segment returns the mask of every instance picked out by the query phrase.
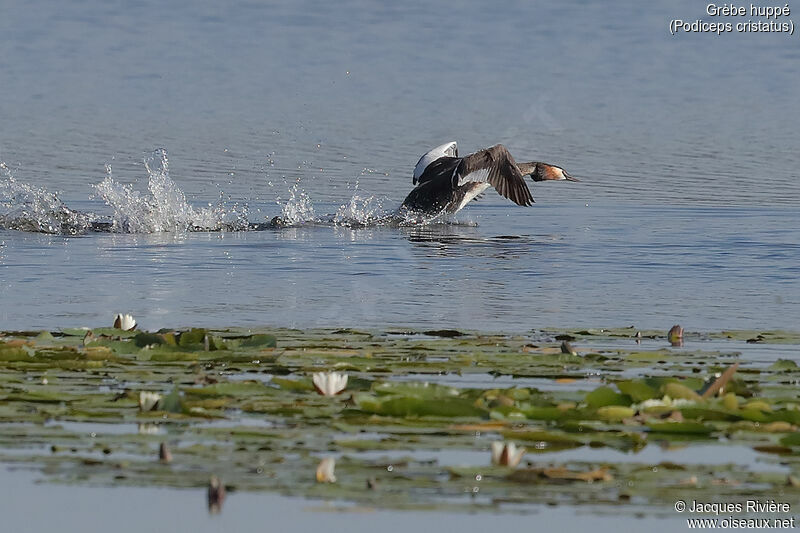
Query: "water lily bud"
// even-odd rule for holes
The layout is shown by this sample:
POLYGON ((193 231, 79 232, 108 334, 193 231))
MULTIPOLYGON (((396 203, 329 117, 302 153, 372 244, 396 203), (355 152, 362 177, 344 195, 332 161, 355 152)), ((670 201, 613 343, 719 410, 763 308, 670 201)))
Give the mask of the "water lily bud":
POLYGON ((319 394, 326 396, 333 396, 342 392, 347 387, 348 376, 343 373, 330 372, 326 373, 321 372, 312 374, 312 381, 315 388, 319 394))
POLYGON ((507 443, 496 441, 491 443, 492 463, 497 465, 515 467, 519 464, 523 455, 526 451, 524 447, 517 448, 514 443, 507 443))
POLYGON ((133 317, 129 314, 117 314, 114 321, 113 326, 114 328, 123 330, 124 331, 130 331, 136 328, 136 322, 133 317))
POLYGON ((336 483, 336 478, 334 474, 335 464, 335 459, 331 457, 325 457, 319 464, 316 470, 316 481, 319 483, 336 483))
POLYGON ((670 343, 674 346, 683 346, 683 339, 684 329, 679 325, 675 325, 668 331, 668 339, 670 343))
POLYGON ((142 412, 145 412, 155 410, 162 398, 161 394, 156 393, 147 391, 141 391, 139 395, 139 407, 142 412))

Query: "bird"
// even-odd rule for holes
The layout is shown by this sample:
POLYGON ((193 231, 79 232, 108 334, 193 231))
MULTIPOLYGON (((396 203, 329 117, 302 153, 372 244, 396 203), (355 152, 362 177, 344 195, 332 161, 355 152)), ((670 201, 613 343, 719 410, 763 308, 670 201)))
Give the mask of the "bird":
POLYGON ((569 175, 562 167, 540 162, 517 163, 505 146, 499 144, 462 157, 458 156, 457 142, 451 141, 434 148, 423 155, 415 166, 412 182, 415 186, 402 203, 400 210, 417 215, 437 216, 443 213, 453 214, 464 208, 471 200, 479 198, 491 185, 502 196, 521 206, 530 206, 535 202, 523 178, 529 175, 534 182, 556 180, 581 181, 569 175))

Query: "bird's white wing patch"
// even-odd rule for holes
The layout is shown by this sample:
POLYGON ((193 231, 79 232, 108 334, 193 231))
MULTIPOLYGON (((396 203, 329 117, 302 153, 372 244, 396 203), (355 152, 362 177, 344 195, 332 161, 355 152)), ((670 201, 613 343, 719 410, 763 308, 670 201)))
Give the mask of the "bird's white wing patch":
POLYGON ((488 167, 483 169, 477 170, 463 176, 459 176, 458 183, 459 186, 463 185, 468 182, 479 183, 487 183, 489 176, 489 171, 488 167))
POLYGON ((481 185, 472 187, 471 190, 467 191, 464 197, 459 205, 455 211, 456 212, 460 210, 465 207, 468 203, 476 198, 482 194, 490 187, 490 183, 484 183, 481 185))

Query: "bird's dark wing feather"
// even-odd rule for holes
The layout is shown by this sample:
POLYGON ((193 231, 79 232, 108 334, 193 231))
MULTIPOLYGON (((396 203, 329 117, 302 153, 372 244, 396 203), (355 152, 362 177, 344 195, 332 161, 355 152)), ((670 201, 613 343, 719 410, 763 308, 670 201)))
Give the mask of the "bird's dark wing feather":
POLYGON ((420 185, 433 179, 445 177, 449 180, 453 174, 455 168, 461 160, 456 157, 445 156, 438 159, 428 165, 423 173, 417 180, 420 185))
POLYGON ((453 177, 454 185, 462 185, 467 182, 487 182, 495 188, 499 194, 520 206, 529 206, 535 203, 523 176, 510 153, 503 145, 497 145, 490 148, 476 152, 464 157, 453 177))

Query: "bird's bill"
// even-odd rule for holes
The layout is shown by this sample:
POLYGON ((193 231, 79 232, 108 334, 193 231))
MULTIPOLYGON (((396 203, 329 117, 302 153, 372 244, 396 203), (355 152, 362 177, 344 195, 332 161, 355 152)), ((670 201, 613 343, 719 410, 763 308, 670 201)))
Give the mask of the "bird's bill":
POLYGON ((582 181, 570 175, 565 171, 564 172, 562 168, 562 173, 564 177, 565 180, 575 182, 579 182, 582 181))

